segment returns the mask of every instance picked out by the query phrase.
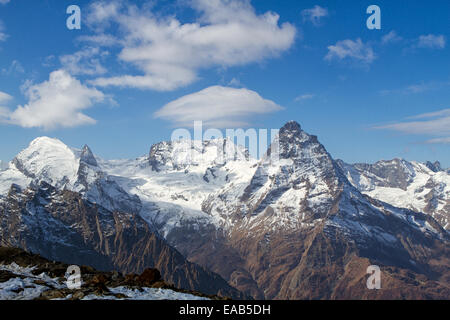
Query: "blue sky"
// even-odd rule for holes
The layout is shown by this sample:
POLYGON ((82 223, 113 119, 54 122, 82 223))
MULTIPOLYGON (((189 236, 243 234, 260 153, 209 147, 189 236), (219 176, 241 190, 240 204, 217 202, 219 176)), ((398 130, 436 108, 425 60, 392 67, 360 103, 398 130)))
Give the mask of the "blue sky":
POLYGON ((129 158, 146 154, 153 143, 169 139, 174 128, 188 127, 194 118, 221 129, 237 126, 257 128, 278 128, 290 120, 297 120, 308 133, 315 134, 333 156, 349 162, 370 162, 398 157, 410 160, 439 160, 446 167, 450 166, 450 63, 449 34, 450 2, 445 0, 423 1, 335 1, 287 1, 261 0, 249 2, 212 0, 148 1, 48 1, 0 0, 0 159, 9 160, 36 137, 44 135, 58 138, 70 146, 79 147, 87 143, 95 153, 105 158, 129 158), (81 9, 81 30, 69 30, 66 26, 66 7, 76 3, 81 9), (374 3, 381 8, 381 30, 368 30, 366 8, 374 3))

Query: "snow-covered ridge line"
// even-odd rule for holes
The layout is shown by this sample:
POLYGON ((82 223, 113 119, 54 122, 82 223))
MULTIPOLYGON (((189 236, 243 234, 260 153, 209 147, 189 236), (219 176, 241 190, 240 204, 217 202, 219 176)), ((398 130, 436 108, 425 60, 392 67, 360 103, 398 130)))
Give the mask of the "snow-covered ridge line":
MULTIPOLYGON (((445 213, 450 211, 450 175, 437 164, 412 162, 397 159, 379 162, 373 165, 349 165, 339 160, 335 162, 315 137, 304 132, 296 122, 289 122, 281 131, 285 145, 281 146, 280 161, 276 164, 265 163, 265 159, 258 160, 250 158, 245 148, 234 146, 229 139, 219 139, 194 143, 190 141, 161 142, 152 146, 148 156, 127 160, 104 160, 97 156, 86 146, 81 149, 69 148, 59 140, 46 137, 37 138, 12 161, 8 169, 0 172, 0 196, 7 194, 12 183, 24 188, 35 182, 44 181, 58 188, 81 192, 87 200, 101 205, 110 210, 125 210, 138 213, 151 224, 156 226, 163 236, 167 236, 172 229, 183 223, 198 225, 213 224, 227 229, 232 221, 222 215, 226 208, 218 208, 222 214, 216 214, 214 210, 208 210, 208 204, 215 196, 228 197, 226 207, 240 207, 242 195, 250 183, 263 184, 248 204, 252 208, 273 186, 275 176, 286 181, 276 180, 281 195, 272 209, 284 213, 273 222, 288 226, 309 225, 322 217, 316 217, 310 222, 304 212, 300 223, 295 215, 305 209, 297 203, 308 196, 308 207, 318 210, 334 196, 327 191, 331 186, 325 178, 336 162, 348 180, 362 193, 395 206, 428 213, 437 219, 445 228, 450 225, 445 213), (236 150, 235 157, 218 161, 218 155, 226 149, 236 150), (294 161, 299 161, 298 165, 294 165, 294 161), (296 167, 295 172, 289 171, 296 167)), ((255 213, 262 212, 270 204, 267 200, 251 210, 255 213)), ((254 217, 248 221, 244 218, 242 223, 251 223, 254 217)))
POLYGON ((211 219, 201 209, 201 204, 209 194, 216 191, 229 181, 235 181, 251 172, 257 160, 250 158, 245 148, 234 146, 229 139, 218 139, 202 142, 200 149, 195 142, 182 141, 156 143, 152 148, 149 155, 129 160, 105 160, 95 156, 87 145, 81 150, 68 147, 59 140, 46 137, 36 139, 14 158, 9 169, 0 173, 0 196, 8 193, 12 183, 24 189, 34 183, 44 181, 60 189, 67 189, 82 193, 87 200, 100 204, 110 210, 118 209, 139 212, 148 222, 164 226, 161 232, 166 233, 181 220, 204 221, 211 219), (234 158, 217 161, 217 155, 226 150, 234 150, 226 154, 235 154, 234 158))

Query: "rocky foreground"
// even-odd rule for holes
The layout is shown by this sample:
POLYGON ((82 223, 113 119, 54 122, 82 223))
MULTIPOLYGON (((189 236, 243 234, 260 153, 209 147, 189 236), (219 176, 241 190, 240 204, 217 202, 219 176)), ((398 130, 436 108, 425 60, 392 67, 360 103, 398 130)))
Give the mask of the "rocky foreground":
POLYGON ((162 280, 158 269, 147 269, 141 274, 130 274, 126 275, 116 272, 102 272, 88 266, 80 266, 82 282, 81 289, 72 290, 66 286, 68 264, 50 261, 38 255, 29 253, 22 250, 14 248, 0 247, 0 300, 97 300, 101 299, 124 300, 132 299, 141 300, 190 300, 221 299, 216 296, 205 295, 201 293, 178 289, 162 280))

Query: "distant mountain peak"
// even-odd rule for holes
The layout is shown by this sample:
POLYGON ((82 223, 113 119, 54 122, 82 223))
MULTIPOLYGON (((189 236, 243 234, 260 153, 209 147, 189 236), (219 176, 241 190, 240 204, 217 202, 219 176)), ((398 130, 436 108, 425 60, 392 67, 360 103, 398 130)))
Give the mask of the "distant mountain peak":
POLYGON ((89 165, 96 167, 98 166, 98 164, 96 160, 94 155, 88 145, 84 145, 84 146, 82 149, 80 156, 80 162, 83 162, 89 165))
POLYGON ((57 139, 46 137, 40 137, 33 140, 27 148, 23 150, 14 158, 12 162, 16 169, 17 169, 29 178, 43 180, 54 185, 65 185, 67 181, 76 177, 78 166, 74 152, 66 145, 61 141, 57 139))
POLYGON ((425 165, 427 165, 425 166, 431 170, 431 171, 436 172, 443 171, 443 170, 439 161, 436 161, 433 163, 429 161, 427 161, 425 165))

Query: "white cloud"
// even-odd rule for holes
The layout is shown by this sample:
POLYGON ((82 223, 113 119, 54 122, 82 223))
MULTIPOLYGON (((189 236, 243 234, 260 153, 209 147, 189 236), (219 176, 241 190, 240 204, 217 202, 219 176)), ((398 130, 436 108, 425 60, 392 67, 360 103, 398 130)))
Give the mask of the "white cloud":
POLYGON ((450 116, 444 117, 430 120, 422 121, 417 121, 403 122, 386 125, 377 127, 379 129, 389 129, 405 133, 414 134, 428 134, 432 135, 437 134, 450 134, 450 116))
POLYGON ((442 117, 450 116, 450 109, 445 109, 438 111, 434 112, 426 113, 410 117, 408 118, 411 119, 422 119, 442 117))
POLYGON ((155 117, 170 121, 175 125, 192 127, 195 121, 202 121, 205 126, 220 128, 229 128, 248 125, 247 119, 253 115, 270 113, 284 109, 272 101, 262 98, 258 93, 244 88, 240 89, 220 86, 212 86, 198 92, 184 96, 169 103, 164 106, 154 114, 155 117))
POLYGON ((10 2, 10 0, 0 0, 0 4, 6 4, 10 2))
POLYGON ((334 45, 329 46, 327 56, 326 54, 325 59, 330 61, 334 59, 341 60, 349 59, 355 61, 361 62, 365 64, 369 64, 373 62, 376 58, 373 50, 370 45, 363 43, 359 38, 354 41, 350 39, 339 41, 334 45))
POLYGON ((0 42, 2 42, 6 41, 9 36, 5 33, 4 32, 4 28, 5 30, 3 22, 0 19, 0 42))
POLYGON ((433 89, 434 88, 434 84, 430 83, 423 83, 419 84, 416 84, 407 86, 404 90, 404 93, 407 94, 413 94, 422 93, 433 89))
POLYGON ((450 144, 450 137, 446 137, 448 138, 437 138, 428 140, 424 143, 431 144, 450 144))
POLYGON ((17 107, 14 111, 8 111, 5 115, 5 109, 3 109, 1 122, 18 125, 27 128, 38 127, 48 130, 63 127, 74 127, 89 124, 93 124, 97 121, 82 113, 81 111, 90 107, 95 103, 103 101, 105 98, 104 94, 96 89, 87 87, 71 76, 65 70, 58 70, 51 73, 48 80, 38 84, 30 85, 26 90, 26 95, 29 101, 26 105, 17 107))
POLYGON ((118 59, 135 66, 140 73, 98 78, 91 83, 98 86, 120 86, 163 91, 172 90, 193 83, 198 77, 198 71, 206 68, 238 66, 261 61, 277 56, 291 47, 296 36, 296 28, 287 22, 280 25, 278 15, 272 11, 258 16, 248 1, 226 0, 194 0, 189 2, 200 17, 192 23, 184 23, 172 16, 165 16, 134 6, 121 7, 120 2, 95 2, 90 8, 88 19, 100 39, 104 40, 105 45, 113 44, 123 46, 118 59), (103 29, 112 23, 122 31, 123 38, 114 40, 103 29))
POLYGON ((118 17, 123 6, 122 2, 115 0, 111 1, 101 1, 93 2, 90 6, 90 11, 87 17, 87 22, 90 26, 94 26, 98 28, 104 27, 106 22, 107 24, 112 19, 118 17))
POLYGON ((430 81, 428 82, 424 82, 420 83, 412 84, 400 89, 388 90, 383 90, 379 92, 383 95, 384 95, 396 93, 405 94, 405 95, 414 94, 419 94, 443 89, 447 89, 450 85, 450 81, 430 81))
POLYGON ((103 74, 107 72, 106 68, 103 67, 99 59, 101 59, 109 54, 107 51, 102 51, 98 48, 92 47, 87 47, 82 50, 70 55, 64 55, 59 58, 63 68, 71 74, 74 75, 99 75, 103 74))
POLYGON ((320 25, 321 23, 322 18, 327 17, 329 14, 328 9, 315 5, 314 7, 310 9, 306 9, 301 12, 303 19, 304 23, 306 21, 310 22, 316 26, 320 25))
POLYGON ((382 37, 382 44, 386 44, 395 43, 401 41, 403 38, 398 35, 395 31, 390 31, 389 33, 382 37))
POLYGON ((422 35, 418 38, 417 42, 416 47, 421 48, 440 49, 444 49, 446 45, 446 39, 444 35, 436 35, 431 34, 427 35, 422 35))
POLYGON ((4 118, 5 120, 8 116, 10 112, 9 109, 0 105, 0 123, 5 122, 4 118))
POLYGON ((2 105, 7 103, 13 99, 13 97, 6 93, 0 91, 0 121, 5 117, 8 115, 8 109, 2 105))
POLYGON ((55 64, 56 59, 55 55, 50 55, 48 56, 43 59, 42 65, 45 67, 53 67, 55 64))
POLYGON ((96 34, 94 35, 89 35, 79 36, 76 40, 79 42, 85 42, 90 43, 93 45, 99 46, 108 47, 121 44, 123 45, 122 41, 111 35, 103 34, 96 34))
POLYGON ((0 104, 3 103, 7 102, 11 100, 12 100, 12 96, 11 96, 8 94, 0 91, 0 104))
POLYGON ((6 75, 10 75, 18 73, 24 73, 25 71, 25 70, 20 62, 16 60, 13 60, 11 64, 8 68, 4 68, 1 70, 2 74, 6 75))
POLYGON ((313 94, 303 94, 299 96, 294 99, 295 102, 301 102, 301 101, 313 99, 316 96, 313 94))
POLYGON ((243 87, 243 85, 239 79, 237 78, 233 78, 228 82, 228 86, 233 87, 243 87))
POLYGON ((392 130, 408 134, 425 135, 438 136, 425 142, 427 143, 448 143, 450 140, 450 109, 446 109, 435 112, 422 114, 408 118, 416 121, 408 121, 375 127, 375 129, 383 129, 392 130))

